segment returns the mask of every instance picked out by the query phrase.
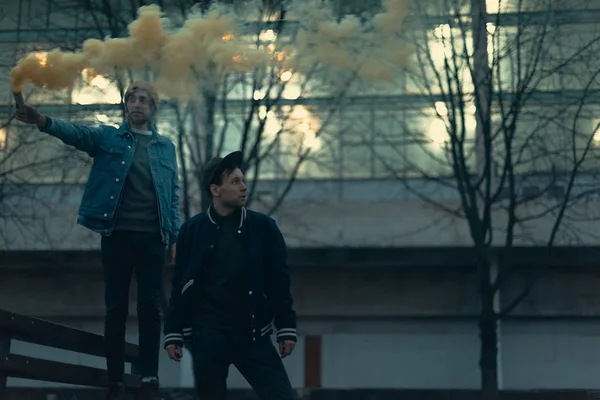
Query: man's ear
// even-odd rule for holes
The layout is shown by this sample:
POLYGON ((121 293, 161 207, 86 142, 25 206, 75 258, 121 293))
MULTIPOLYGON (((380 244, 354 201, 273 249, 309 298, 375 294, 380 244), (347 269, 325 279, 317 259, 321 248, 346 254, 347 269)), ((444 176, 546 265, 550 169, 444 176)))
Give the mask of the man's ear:
POLYGON ((219 195, 219 189, 217 185, 213 184, 211 184, 210 187, 209 187, 213 197, 218 197, 219 195))

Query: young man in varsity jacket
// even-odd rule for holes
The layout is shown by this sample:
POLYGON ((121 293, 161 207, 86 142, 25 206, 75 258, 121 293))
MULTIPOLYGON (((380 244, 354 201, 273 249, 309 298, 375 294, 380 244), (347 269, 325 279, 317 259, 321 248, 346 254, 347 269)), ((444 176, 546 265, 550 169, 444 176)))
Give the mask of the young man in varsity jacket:
POLYGON ((206 212, 197 215, 183 224, 180 230, 177 243, 176 269, 172 283, 172 290, 164 328, 165 339, 164 346, 170 358, 178 362, 183 355, 182 349, 184 344, 189 347, 192 355, 196 388, 199 399, 225 400, 227 389, 226 381, 230 364, 234 364, 261 398, 271 400, 287 400, 295 397, 281 359, 291 354, 296 342, 296 317, 290 292, 290 280, 286 258, 286 243, 274 220, 265 215, 245 208, 247 188, 241 169, 242 153, 234 152, 223 158, 215 158, 208 163, 203 172, 203 189, 208 191, 213 201, 206 212), (275 328, 279 353, 269 338, 275 328))

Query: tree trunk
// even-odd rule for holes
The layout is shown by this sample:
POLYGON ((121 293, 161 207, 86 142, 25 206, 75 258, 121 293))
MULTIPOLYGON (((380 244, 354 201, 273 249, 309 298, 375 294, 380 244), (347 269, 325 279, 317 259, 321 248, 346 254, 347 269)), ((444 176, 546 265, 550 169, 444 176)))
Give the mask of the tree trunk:
MULTIPOLYGON (((214 143, 215 117, 216 97, 213 91, 207 90, 203 92, 203 98, 205 115, 204 122, 205 144, 204 164, 208 163, 212 158, 219 155, 214 153, 214 143)), ((201 190, 201 203, 202 211, 206 211, 206 210, 212 201, 206 190, 201 190)), ((199 175, 199 186, 202 187, 202 172, 199 175)))
MULTIPOLYGON (((489 216, 489 202, 491 178, 491 153, 492 137, 490 133, 491 116, 489 106, 493 86, 491 85, 492 75, 488 59, 487 15, 486 0, 470 0, 472 23, 473 45, 473 70, 475 91, 476 121, 476 149, 477 171, 479 176, 487 185, 482 185, 482 199, 483 210, 477 210, 485 216, 489 216)), ((480 260, 481 288, 481 312, 479 318, 480 340, 481 345, 480 358, 481 384, 481 394, 483 400, 499 400, 498 385, 498 341, 497 318, 495 310, 495 290, 492 284, 491 272, 493 268, 485 258, 480 260)), ((479 246, 485 243, 486 236, 484 232, 490 230, 490 226, 484 226, 481 232, 477 233, 481 235, 479 246)), ((491 224, 489 219, 486 224, 491 224)))
POLYGON ((176 105, 176 110, 178 118, 178 143, 179 163, 181 172, 182 180, 180 187, 180 201, 183 211, 184 220, 188 220, 191 216, 189 187, 188 166, 188 160, 185 156, 185 142, 186 130, 183 119, 181 115, 180 105, 176 105))
POLYGON ((479 319, 480 339, 481 347, 480 354, 481 388, 482 400, 499 400, 498 379, 498 349, 497 318, 494 309, 494 291, 490 284, 484 283, 481 291, 482 297, 482 307, 479 319))

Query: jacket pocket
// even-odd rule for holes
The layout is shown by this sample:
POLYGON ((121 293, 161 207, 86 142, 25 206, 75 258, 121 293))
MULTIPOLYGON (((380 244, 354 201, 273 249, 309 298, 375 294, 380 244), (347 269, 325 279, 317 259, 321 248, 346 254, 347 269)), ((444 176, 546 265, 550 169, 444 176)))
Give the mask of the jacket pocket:
POLYGON ((93 168, 97 170, 108 171, 119 174, 125 172, 126 154, 126 145, 119 143, 111 143, 105 142, 100 145, 100 149, 94 158, 94 163, 93 168))
POLYGON ((100 150, 105 153, 112 154, 121 154, 125 152, 126 147, 124 144, 111 142, 102 142, 100 146, 100 150))

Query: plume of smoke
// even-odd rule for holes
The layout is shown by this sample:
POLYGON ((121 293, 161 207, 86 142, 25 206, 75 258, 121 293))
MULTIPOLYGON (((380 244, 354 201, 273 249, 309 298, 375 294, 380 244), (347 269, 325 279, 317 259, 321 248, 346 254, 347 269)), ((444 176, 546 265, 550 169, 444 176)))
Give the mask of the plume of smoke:
POLYGON ((323 10, 323 3, 318 0, 308 0, 294 3, 295 13, 302 16, 301 26, 294 44, 294 67, 298 72, 307 71, 314 65, 321 64, 332 79, 346 76, 350 73, 355 74, 365 82, 374 84, 391 82, 397 75, 398 69, 406 65, 414 50, 414 46, 402 37, 403 23, 408 13, 410 0, 383 0, 383 11, 362 22, 357 16, 347 16, 338 22, 331 10, 323 10))
POLYGON ((289 5, 300 18, 300 27, 294 43, 276 54, 251 46, 241 35, 241 24, 232 8, 214 6, 208 13, 192 12, 180 28, 172 28, 157 5, 143 6, 138 11, 138 18, 128 26, 128 36, 123 38, 91 39, 84 42, 80 51, 73 53, 54 50, 41 59, 39 54, 32 53, 20 60, 11 72, 13 92, 20 93, 26 83, 51 90, 70 88, 81 76, 82 71, 86 70, 89 79, 97 74, 121 76, 126 70, 141 71, 150 68, 155 76, 157 89, 168 97, 186 100, 211 79, 214 83, 225 73, 250 71, 256 68, 279 62, 299 73, 306 72, 315 65, 320 65, 334 77, 354 72, 367 82, 386 82, 392 80, 398 67, 405 63, 412 49, 400 36, 409 0, 384 0, 384 11, 364 22, 355 17, 347 17, 339 23, 331 10, 327 9, 320 0, 296 0, 289 5))
POLYGON ((55 50, 49 52, 42 60, 38 54, 33 53, 20 60, 11 72, 13 92, 19 93, 26 83, 51 90, 65 89, 73 85, 75 81, 81 77, 81 72, 86 69, 90 78, 96 74, 119 75, 128 69, 139 72, 149 67, 156 76, 158 89, 168 96, 183 99, 187 98, 198 89, 207 73, 220 74, 230 72, 239 72, 251 70, 265 61, 266 53, 250 47, 237 36, 239 26, 231 13, 227 13, 223 7, 215 7, 205 14, 192 13, 180 29, 169 29, 169 21, 165 18, 157 5, 142 6, 138 11, 138 18, 128 26, 129 36, 124 38, 109 38, 105 40, 91 39, 84 42, 80 52, 72 53, 55 50))

